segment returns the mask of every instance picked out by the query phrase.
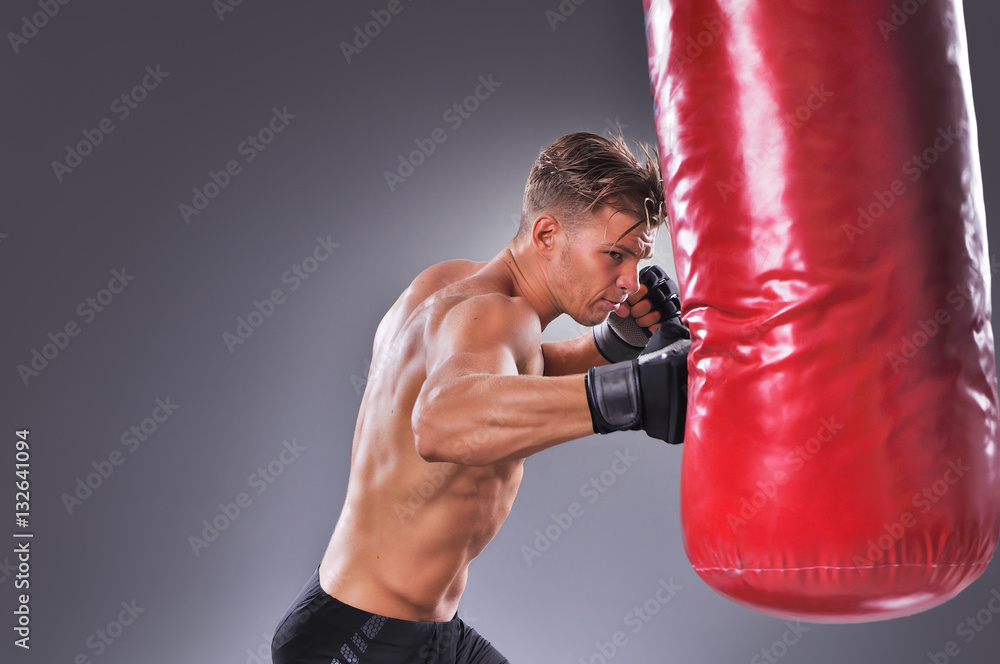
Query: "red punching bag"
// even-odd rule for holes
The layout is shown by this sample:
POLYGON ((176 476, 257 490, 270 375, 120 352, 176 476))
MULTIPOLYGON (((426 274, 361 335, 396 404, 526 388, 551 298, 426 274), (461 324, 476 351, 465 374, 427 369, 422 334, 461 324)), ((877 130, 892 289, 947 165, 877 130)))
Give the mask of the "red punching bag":
POLYGON ((946 601, 974 581, 987 567, 996 547, 1000 503, 997 393, 984 208, 962 7, 959 0, 645 0, 649 61, 678 283, 693 342, 689 360, 689 401, 681 480, 681 508, 686 550, 695 570, 713 589, 737 602, 771 615, 820 622, 860 622, 910 615, 946 601))

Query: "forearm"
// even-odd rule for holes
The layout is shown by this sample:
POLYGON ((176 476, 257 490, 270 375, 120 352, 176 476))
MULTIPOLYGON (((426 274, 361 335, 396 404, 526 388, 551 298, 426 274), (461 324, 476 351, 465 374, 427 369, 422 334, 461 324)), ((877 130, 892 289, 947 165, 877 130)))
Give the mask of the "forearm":
POLYGON ((592 434, 593 425, 582 375, 555 377, 513 375, 470 375, 455 379, 418 401, 413 413, 413 427, 418 454, 430 461, 443 461, 479 466, 523 458, 552 446, 592 434))
POLYGON ((544 372, 546 376, 562 376, 585 373, 592 367, 608 364, 607 360, 601 355, 595 344, 592 332, 588 332, 578 338, 554 342, 548 342, 541 344, 544 360, 544 372))

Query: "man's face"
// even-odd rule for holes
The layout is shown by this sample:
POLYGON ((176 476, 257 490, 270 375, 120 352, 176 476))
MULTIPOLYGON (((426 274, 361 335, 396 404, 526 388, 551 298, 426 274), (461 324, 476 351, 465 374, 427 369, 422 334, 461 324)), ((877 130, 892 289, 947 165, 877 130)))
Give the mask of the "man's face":
POLYGON ((640 260, 649 259, 652 255, 656 231, 640 223, 623 237, 623 233, 641 221, 638 214, 627 210, 619 211, 612 207, 605 206, 595 210, 565 242, 559 259, 558 296, 561 300, 562 310, 582 325, 592 326, 601 323, 630 294, 639 290, 638 273, 640 260))

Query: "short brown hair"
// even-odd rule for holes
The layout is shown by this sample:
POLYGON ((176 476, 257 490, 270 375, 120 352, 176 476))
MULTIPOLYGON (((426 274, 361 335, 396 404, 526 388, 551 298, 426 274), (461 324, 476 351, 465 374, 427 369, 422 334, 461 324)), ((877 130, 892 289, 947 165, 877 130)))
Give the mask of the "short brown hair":
POLYGON ((640 222, 654 228, 664 222, 664 193, 658 151, 644 144, 637 144, 644 161, 639 161, 629 149, 619 127, 616 137, 611 139, 589 132, 579 132, 566 135, 542 149, 531 170, 524 190, 518 238, 527 234, 539 212, 549 211, 560 215, 560 222, 569 225, 571 231, 575 219, 584 213, 605 205, 633 211, 640 216, 640 222))

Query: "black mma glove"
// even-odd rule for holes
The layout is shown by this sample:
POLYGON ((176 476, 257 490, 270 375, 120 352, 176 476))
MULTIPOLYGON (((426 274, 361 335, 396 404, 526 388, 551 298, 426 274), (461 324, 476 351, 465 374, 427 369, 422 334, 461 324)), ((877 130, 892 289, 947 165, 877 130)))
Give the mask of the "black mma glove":
POLYGON ((659 327, 647 346, 652 350, 643 353, 636 359, 590 369, 585 378, 586 390, 595 433, 605 434, 614 431, 644 429, 648 435, 671 444, 683 443, 687 402, 687 358, 691 343, 689 339, 670 336, 677 331, 671 328, 659 327))
POLYGON ((642 429, 651 436, 674 445, 684 443, 684 422, 687 409, 687 356, 692 344, 690 339, 675 339, 664 345, 668 339, 662 327, 656 330, 649 344, 656 344, 656 349, 633 360, 592 368, 586 375, 587 398, 595 433, 607 433, 642 429))
MULTIPOLYGON (((622 317, 612 311, 606 320, 592 329, 596 346, 602 356, 610 362, 619 362, 636 358, 643 352, 651 337, 651 333, 645 328, 641 326, 630 316, 622 317)), ((679 329, 673 334, 681 334, 680 329, 687 331, 680 319, 680 303, 676 283, 658 266, 648 266, 639 271, 639 280, 647 289, 647 295, 642 299, 648 299, 653 307, 661 313, 661 325, 673 326, 679 329)))

